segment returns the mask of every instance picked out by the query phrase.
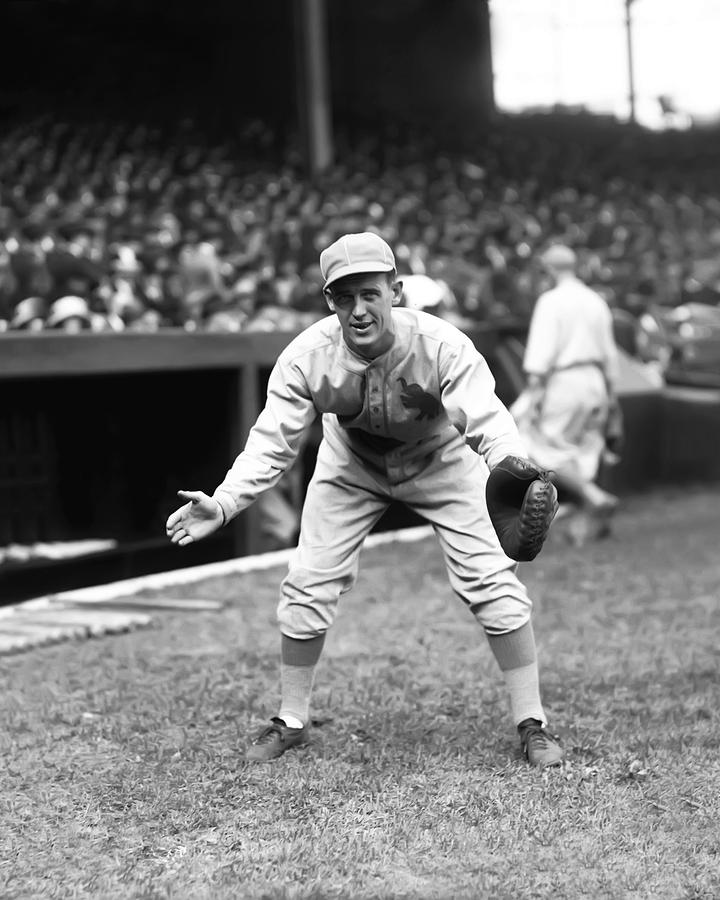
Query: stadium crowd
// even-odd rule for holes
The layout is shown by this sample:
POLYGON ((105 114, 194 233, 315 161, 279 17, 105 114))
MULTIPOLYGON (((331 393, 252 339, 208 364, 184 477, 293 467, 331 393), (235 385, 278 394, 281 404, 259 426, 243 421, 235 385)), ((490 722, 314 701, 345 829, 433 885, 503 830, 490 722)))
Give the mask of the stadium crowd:
POLYGON ((240 331, 303 327, 324 314, 317 253, 341 233, 374 229, 395 246, 401 274, 428 275, 445 287, 441 301, 417 300, 457 322, 528 316, 541 285, 537 257, 551 239, 578 248, 581 276, 613 305, 637 315, 650 300, 673 305, 693 298, 716 303, 720 297, 720 195, 716 184, 717 133, 648 133, 606 120, 501 119, 468 147, 448 150, 429 134, 386 128, 376 134, 337 133, 334 165, 314 178, 305 172, 297 139, 282 137, 266 124, 253 119, 228 140, 209 142, 194 121, 185 119, 172 128, 98 121, 81 123, 43 116, 5 126, 0 134, 0 330, 147 331, 169 328, 240 331))

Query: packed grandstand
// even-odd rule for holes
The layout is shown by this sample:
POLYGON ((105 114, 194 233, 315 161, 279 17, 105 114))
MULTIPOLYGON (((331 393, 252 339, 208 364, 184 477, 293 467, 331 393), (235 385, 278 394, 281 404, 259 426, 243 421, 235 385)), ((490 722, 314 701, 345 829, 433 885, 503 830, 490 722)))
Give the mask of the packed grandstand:
POLYGON ((600 118, 499 117, 490 130, 470 146, 448 150, 437 137, 398 128, 377 133, 336 133, 334 164, 315 178, 306 174, 296 140, 253 118, 227 138, 210 140, 192 117, 161 126, 98 120, 72 120, 50 115, 6 122, 0 140, 0 330, 7 332, 46 330, 151 331, 165 329, 240 331, 296 328, 326 314, 317 267, 318 251, 341 232, 375 229, 396 247, 401 275, 428 275, 446 288, 435 311, 460 323, 528 316, 541 284, 537 254, 551 240, 562 240, 579 250, 583 277, 617 308, 638 316, 650 302, 673 306, 693 299, 716 304, 720 295, 720 201, 715 182, 719 138, 717 132, 652 133, 600 118))

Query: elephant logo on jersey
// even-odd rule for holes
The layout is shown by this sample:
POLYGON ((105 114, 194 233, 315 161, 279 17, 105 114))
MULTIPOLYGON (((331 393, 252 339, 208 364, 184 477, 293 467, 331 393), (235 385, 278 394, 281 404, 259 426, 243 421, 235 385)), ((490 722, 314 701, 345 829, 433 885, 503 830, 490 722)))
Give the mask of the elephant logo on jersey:
POLYGON ((415 383, 409 385, 403 377, 398 378, 402 388, 400 396, 401 402, 406 409, 418 409, 418 414, 414 420, 432 419, 438 417, 440 410, 440 403, 438 399, 415 383))

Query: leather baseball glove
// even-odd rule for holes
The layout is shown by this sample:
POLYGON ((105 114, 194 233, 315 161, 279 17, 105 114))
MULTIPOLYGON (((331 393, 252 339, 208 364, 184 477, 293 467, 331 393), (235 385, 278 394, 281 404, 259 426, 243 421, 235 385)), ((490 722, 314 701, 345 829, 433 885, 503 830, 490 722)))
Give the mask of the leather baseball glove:
POLYGON ((515 456, 506 456, 490 473, 486 486, 486 498, 489 514, 503 550, 507 556, 517 561, 529 561, 535 558, 540 551, 548 535, 550 526, 558 508, 557 491, 550 479, 550 473, 539 469, 529 461, 515 456))

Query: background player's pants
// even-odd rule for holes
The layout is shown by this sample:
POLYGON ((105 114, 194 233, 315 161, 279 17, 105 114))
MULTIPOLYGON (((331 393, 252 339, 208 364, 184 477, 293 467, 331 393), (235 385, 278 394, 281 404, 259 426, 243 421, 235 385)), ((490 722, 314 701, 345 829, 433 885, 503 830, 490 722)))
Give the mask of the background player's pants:
MULTIPOLYGON (((319 448, 314 474, 307 491, 298 546, 291 559, 288 573, 282 584, 277 616, 282 634, 303 640, 324 633, 334 621, 339 596, 354 586, 362 543, 393 499, 404 503, 431 523, 439 541, 452 589, 468 606, 488 634, 500 634, 516 630, 530 619, 531 601, 516 574, 517 565, 502 552, 486 510, 485 487, 488 471, 483 461, 458 437, 429 457, 426 470, 408 480, 395 480, 364 465, 355 451, 336 434, 326 434, 319 448)), ((388 463, 392 466, 397 458, 399 472, 403 460, 389 454, 388 463)))
POLYGON ((519 415, 517 425, 531 460, 541 467, 590 482, 596 478, 605 444, 605 425, 608 413, 608 397, 603 374, 597 367, 589 365, 553 373, 547 384, 538 422, 519 415))

